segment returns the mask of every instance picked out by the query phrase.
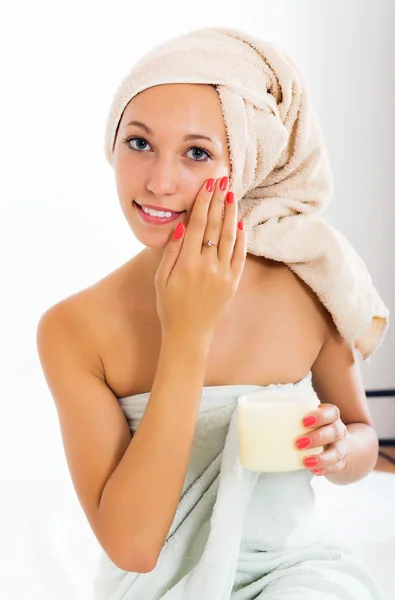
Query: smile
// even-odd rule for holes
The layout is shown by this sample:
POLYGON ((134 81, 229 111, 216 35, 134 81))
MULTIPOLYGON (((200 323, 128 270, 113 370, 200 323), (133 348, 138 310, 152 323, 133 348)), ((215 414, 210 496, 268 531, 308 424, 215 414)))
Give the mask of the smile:
POLYGON ((144 222, 152 224, 160 225, 168 223, 173 222, 179 218, 185 211, 179 213, 168 211, 157 211, 149 209, 143 209, 138 203, 134 201, 133 204, 137 211, 139 216, 144 222))

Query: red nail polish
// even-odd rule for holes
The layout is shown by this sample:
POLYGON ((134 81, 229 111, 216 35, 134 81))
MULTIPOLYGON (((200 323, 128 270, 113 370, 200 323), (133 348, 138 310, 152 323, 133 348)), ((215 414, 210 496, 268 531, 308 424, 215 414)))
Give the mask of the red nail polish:
POLYGON ((229 191, 226 198, 228 204, 229 203, 234 203, 235 195, 233 192, 229 191))
POLYGON ((214 190, 215 184, 215 180, 213 179, 209 179, 206 184, 206 188, 208 192, 212 192, 214 190))
POLYGON ((177 225, 173 234, 173 239, 178 240, 181 238, 184 232, 185 228, 184 223, 180 222, 177 225))
POLYGON ((305 427, 311 427, 315 425, 317 421, 317 418, 314 416, 308 416, 303 419, 303 423, 305 427))
POLYGON ((220 187, 221 191, 225 191, 227 187, 228 183, 228 177, 223 177, 220 182, 220 187))
POLYGON ((315 469, 317 470, 312 470, 312 474, 313 473, 317 475, 321 475, 323 473, 323 469, 315 469))
POLYGON ((312 467, 317 466, 318 462, 319 464, 319 459, 316 457, 309 457, 304 459, 304 463, 306 467, 312 467))
POLYGON ((311 442, 310 438, 306 437, 302 437, 296 441, 296 444, 299 449, 303 449, 307 448, 310 444, 311 442))
POLYGON ((238 226, 239 230, 244 230, 244 225, 242 221, 240 221, 239 223, 238 221, 238 226))

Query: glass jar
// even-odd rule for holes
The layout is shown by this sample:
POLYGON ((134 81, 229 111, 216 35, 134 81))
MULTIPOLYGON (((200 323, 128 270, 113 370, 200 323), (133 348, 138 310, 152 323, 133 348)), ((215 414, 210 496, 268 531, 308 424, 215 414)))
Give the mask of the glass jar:
POLYGON ((239 449, 240 460, 245 469, 262 472, 284 472, 304 469, 303 459, 307 456, 319 454, 323 451, 323 447, 299 450, 295 444, 296 439, 311 432, 312 428, 306 428, 303 424, 303 418, 316 409, 320 402, 312 386, 296 386, 269 386, 264 389, 241 395, 237 400, 239 449))

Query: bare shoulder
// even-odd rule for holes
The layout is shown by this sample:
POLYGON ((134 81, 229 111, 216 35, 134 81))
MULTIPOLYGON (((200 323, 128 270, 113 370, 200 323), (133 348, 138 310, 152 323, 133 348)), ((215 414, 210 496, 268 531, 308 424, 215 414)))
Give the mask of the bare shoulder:
MULTIPOLYGON (((51 330, 52 343, 56 343, 56 335, 65 337, 79 347, 80 351, 84 351, 85 356, 91 360, 91 368, 96 370, 96 374, 103 374, 103 367, 99 350, 110 317, 120 319, 122 315, 122 306, 124 306, 125 289, 125 282, 129 280, 125 273, 133 271, 130 261, 92 285, 65 298, 50 307, 41 315, 37 327, 37 337, 45 331, 51 330)), ((129 291, 133 289, 133 278, 130 276, 129 291)))
POLYGON ((102 547, 115 564, 124 569, 125 561, 118 537, 108 526, 112 519, 104 517, 100 509, 103 492, 108 481, 124 454, 131 440, 131 434, 127 421, 116 396, 106 382, 97 340, 100 324, 98 307, 106 295, 106 282, 83 291, 59 302, 44 312, 37 326, 37 349, 44 376, 56 406, 65 453, 72 480, 79 500, 93 531, 102 547))
POLYGON ((270 261, 269 269, 270 273, 270 280, 272 284, 270 287, 274 297, 282 303, 283 310, 287 309, 287 313, 290 318, 296 319, 306 326, 305 332, 314 333, 323 341, 328 336, 328 331, 332 331, 333 323, 331 315, 313 290, 286 265, 278 262, 270 261))
POLYGON ((103 369, 95 342, 96 331, 91 317, 87 308, 87 296, 84 291, 79 293, 64 299, 47 309, 40 317, 36 331, 36 343, 44 373, 47 378, 47 366, 51 364, 53 356, 61 357, 63 353, 66 357, 69 352, 73 353, 74 358, 84 370, 103 379, 103 369))
POLYGON ((331 314, 313 290, 289 268, 284 265, 284 269, 280 278, 281 283, 294 299, 297 309, 304 315, 311 320, 321 333, 323 344, 330 342, 334 344, 345 344, 334 322, 331 314))
POLYGON ((273 287, 277 296, 286 298, 282 310, 288 306, 288 313, 293 320, 298 319, 307 333, 306 338, 312 335, 319 342, 317 354, 311 368, 314 388, 322 403, 333 404, 339 408, 342 419, 344 423, 358 422, 372 425, 372 420, 366 398, 362 376, 353 344, 343 338, 336 326, 330 313, 321 302, 313 290, 286 266, 277 264, 273 269, 275 283, 273 287))

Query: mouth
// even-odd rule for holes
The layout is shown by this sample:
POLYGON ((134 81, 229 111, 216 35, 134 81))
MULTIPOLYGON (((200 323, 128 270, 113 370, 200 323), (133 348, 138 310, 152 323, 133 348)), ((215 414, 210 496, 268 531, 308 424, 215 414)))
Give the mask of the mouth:
POLYGON ((152 224, 161 225, 176 221, 180 216, 186 212, 185 210, 180 212, 170 211, 161 211, 164 212, 171 212, 171 216, 158 216, 154 214, 155 213, 150 214, 144 211, 142 207, 135 201, 133 201, 133 206, 137 211, 139 216, 144 222, 152 224))

